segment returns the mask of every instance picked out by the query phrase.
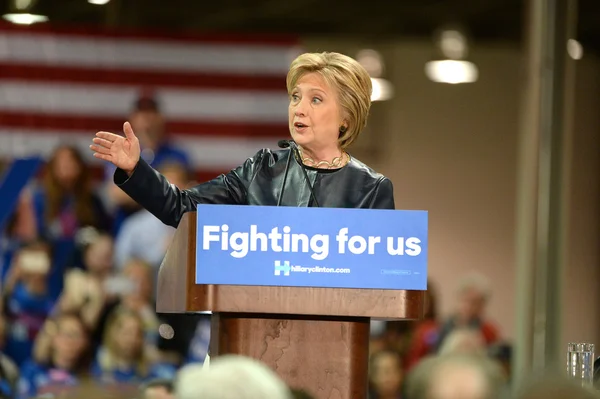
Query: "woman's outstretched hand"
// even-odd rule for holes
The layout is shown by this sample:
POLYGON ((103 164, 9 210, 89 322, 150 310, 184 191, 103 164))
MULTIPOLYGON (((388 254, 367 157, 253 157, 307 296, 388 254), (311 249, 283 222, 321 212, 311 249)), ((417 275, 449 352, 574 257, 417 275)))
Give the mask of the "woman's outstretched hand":
POLYGON ((123 170, 129 175, 133 172, 140 158, 140 146, 138 138, 135 135, 129 122, 125 122, 123 128, 125 136, 123 136, 103 131, 97 132, 90 149, 94 152, 93 156, 100 159, 110 162, 119 168, 123 170))

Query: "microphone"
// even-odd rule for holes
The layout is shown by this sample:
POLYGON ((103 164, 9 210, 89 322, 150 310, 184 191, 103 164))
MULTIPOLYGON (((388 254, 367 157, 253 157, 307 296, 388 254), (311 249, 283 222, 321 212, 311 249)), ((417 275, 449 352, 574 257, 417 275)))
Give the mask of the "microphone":
POLYGON ((290 140, 279 140, 278 142, 278 146, 283 149, 291 146, 290 142, 292 141, 290 140))
MULTIPOLYGON (((287 161, 284 174, 284 176, 283 181, 280 190, 280 192, 277 203, 277 206, 280 206, 283 195, 288 174, 289 170, 290 163, 292 156, 291 151, 287 161)), ((277 145, 281 148, 286 148, 290 147, 289 141, 287 140, 280 140, 277 145)))
MULTIPOLYGON (((296 156, 300 163, 301 168, 304 176, 305 181, 309 189, 314 202, 316 207, 319 207, 319 204, 314 193, 314 190, 307 173, 301 158, 297 144, 292 140, 280 140, 277 145, 281 148, 290 148, 290 151, 293 151, 293 155, 296 156)), ((278 202, 278 206, 279 206, 282 196, 286 180, 289 167, 289 163, 291 158, 291 155, 288 159, 286 166, 286 169, 278 202)))

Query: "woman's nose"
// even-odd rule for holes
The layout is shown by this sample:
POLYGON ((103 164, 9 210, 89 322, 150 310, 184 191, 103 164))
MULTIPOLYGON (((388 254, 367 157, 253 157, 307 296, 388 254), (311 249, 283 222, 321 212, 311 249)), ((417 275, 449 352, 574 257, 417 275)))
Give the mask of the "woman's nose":
POLYGON ((295 116, 301 117, 306 116, 306 113, 307 105, 303 98, 297 104, 294 112, 295 116))

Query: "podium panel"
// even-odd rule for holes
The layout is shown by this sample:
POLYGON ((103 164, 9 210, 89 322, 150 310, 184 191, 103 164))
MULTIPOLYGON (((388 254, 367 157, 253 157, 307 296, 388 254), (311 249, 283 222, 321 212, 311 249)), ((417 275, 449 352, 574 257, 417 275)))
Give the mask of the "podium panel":
POLYGON ((211 357, 227 354, 239 354, 258 359, 269 366, 292 387, 304 389, 319 399, 367 399, 369 333, 369 321, 373 319, 388 320, 412 320, 422 318, 424 311, 424 290, 371 289, 209 284, 196 284, 196 251, 197 227, 195 213, 187 213, 182 219, 159 271, 157 290, 157 313, 212 313, 212 327, 210 349, 211 357))
POLYGON ((244 355, 260 360, 278 373, 289 386, 308 390, 317 398, 366 398, 367 391, 369 332, 369 318, 323 318, 266 314, 216 313, 212 318, 214 340, 211 341, 211 357, 231 353, 244 355))

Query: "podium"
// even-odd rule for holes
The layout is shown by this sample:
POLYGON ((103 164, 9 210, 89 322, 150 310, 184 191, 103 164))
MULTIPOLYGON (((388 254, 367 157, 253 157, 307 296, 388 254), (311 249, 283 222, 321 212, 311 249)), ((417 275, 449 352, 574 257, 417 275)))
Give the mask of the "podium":
POLYGON ((304 389, 318 399, 360 399, 367 398, 370 319, 406 320, 422 318, 424 309, 424 291, 409 290, 322 288, 279 286, 252 286, 195 284, 197 226, 195 212, 184 214, 158 273, 157 313, 212 313, 210 350, 211 358, 226 354, 239 354, 257 359, 272 368, 290 387, 304 389))

